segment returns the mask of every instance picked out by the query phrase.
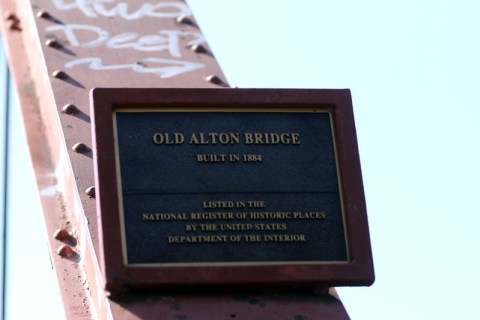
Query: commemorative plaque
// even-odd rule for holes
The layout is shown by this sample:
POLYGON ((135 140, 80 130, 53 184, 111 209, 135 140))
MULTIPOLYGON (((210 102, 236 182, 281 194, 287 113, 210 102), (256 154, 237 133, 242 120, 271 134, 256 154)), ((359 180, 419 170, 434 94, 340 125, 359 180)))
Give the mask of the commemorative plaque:
POLYGON ((97 204, 100 217, 102 254, 101 261, 107 289, 114 291, 124 286, 139 287, 161 287, 207 285, 312 284, 319 285, 370 285, 373 281, 373 269, 364 197, 350 95, 348 90, 177 89, 97 89, 91 95, 97 204))

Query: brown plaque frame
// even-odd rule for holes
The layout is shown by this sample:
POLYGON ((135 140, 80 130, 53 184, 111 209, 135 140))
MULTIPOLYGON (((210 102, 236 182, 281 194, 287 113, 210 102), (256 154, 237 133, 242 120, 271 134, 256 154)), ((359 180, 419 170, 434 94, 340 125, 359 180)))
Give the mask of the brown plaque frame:
POLYGON ((350 90, 346 89, 175 89, 137 88, 96 88, 91 91, 91 113, 97 208, 99 217, 100 261, 106 289, 114 292, 122 289, 126 286, 137 288, 157 287, 168 288, 183 286, 205 285, 212 286, 289 285, 348 286, 371 285, 374 280, 374 273, 364 193, 350 90), (203 108, 225 110, 230 108, 241 109, 245 108, 254 109, 259 107, 264 110, 269 108, 279 111, 289 109, 327 109, 332 116, 343 210, 349 260, 345 262, 326 262, 298 264, 243 264, 213 265, 204 264, 196 265, 134 266, 125 264, 123 255, 114 138, 113 112, 117 109, 203 108))

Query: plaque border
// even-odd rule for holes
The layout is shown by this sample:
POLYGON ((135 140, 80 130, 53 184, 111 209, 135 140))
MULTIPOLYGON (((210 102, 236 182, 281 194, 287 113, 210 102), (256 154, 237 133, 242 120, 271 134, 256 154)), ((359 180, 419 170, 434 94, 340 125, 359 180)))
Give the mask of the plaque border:
POLYGON ((281 108, 283 109, 263 108, 246 108, 238 109, 230 108, 226 109, 200 108, 164 108, 160 107, 150 108, 138 108, 122 107, 112 111, 113 131, 113 137, 115 149, 115 165, 117 181, 117 193, 119 205, 119 215, 122 245, 122 252, 124 264, 128 267, 144 267, 187 266, 243 266, 266 265, 325 264, 332 263, 336 264, 345 263, 349 260, 348 236, 343 201, 343 197, 338 160, 335 133, 333 119, 331 110, 323 108, 307 109, 301 108, 293 109, 281 108), (127 242, 125 229, 122 187, 118 140, 118 128, 115 117, 116 112, 132 113, 139 112, 150 112, 166 112, 189 113, 214 113, 227 112, 238 113, 242 112, 249 113, 313 113, 322 113, 328 115, 332 136, 332 142, 334 149, 336 171, 339 189, 340 205, 340 209, 342 216, 342 222, 347 260, 341 260, 297 261, 259 261, 237 262, 204 262, 160 263, 128 263, 127 242))
POLYGON ((95 88, 90 92, 92 143, 99 231, 99 263, 104 279, 106 289, 113 292, 122 290, 126 287, 142 288, 153 287, 172 288, 182 286, 217 286, 300 285, 340 286, 371 285, 374 280, 374 274, 366 208, 350 90, 346 89, 176 89, 142 88, 95 88), (126 265, 124 261, 120 215, 118 183, 113 116, 117 109, 159 110, 164 109, 183 111, 187 110, 217 110, 221 112, 251 110, 282 112, 297 110, 326 110, 330 115, 330 122, 332 127, 346 242, 348 261, 325 261, 302 263, 243 263, 224 264, 208 263, 181 265, 172 264, 149 266, 126 265))

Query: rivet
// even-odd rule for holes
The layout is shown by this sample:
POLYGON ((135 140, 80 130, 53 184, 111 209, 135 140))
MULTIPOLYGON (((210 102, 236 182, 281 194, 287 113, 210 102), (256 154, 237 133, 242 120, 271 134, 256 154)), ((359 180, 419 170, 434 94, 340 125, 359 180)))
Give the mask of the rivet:
POLYGON ((63 258, 67 258, 72 256, 76 253, 75 252, 71 246, 65 244, 61 246, 60 246, 57 251, 57 254, 63 258))
POLYGON ((51 18, 50 14, 46 11, 42 11, 44 10, 37 12, 37 17, 46 19, 51 18))
POLYGON ((190 47, 191 50, 197 53, 206 53, 207 51, 205 47, 203 45, 199 44, 195 44, 190 47))
POLYGON ((75 105, 71 104, 66 104, 62 109, 64 113, 69 114, 69 115, 74 114, 79 112, 78 108, 75 105))
POLYGON ((76 143, 72 148, 73 151, 77 153, 83 153, 87 151, 88 149, 88 148, 85 144, 81 143, 76 143))
POLYGON ((62 45, 58 40, 54 39, 49 39, 45 41, 45 45, 49 46, 47 47, 57 48, 61 48, 62 46, 62 45))
POLYGON ((52 76, 58 79, 64 79, 68 78, 68 76, 65 72, 60 70, 57 70, 52 73, 52 76))
POLYGON ((183 24, 187 24, 191 25, 192 24, 192 20, 188 17, 185 15, 180 15, 180 16, 176 18, 176 22, 179 23, 183 24))
POLYGON ((218 76, 214 75, 210 75, 206 77, 205 76, 205 80, 208 82, 216 84, 221 84, 222 82, 222 81, 218 76))
POLYGON ((206 77, 205 76, 205 81, 222 86, 228 87, 228 84, 226 83, 221 79, 218 76, 214 75, 210 75, 206 77))
POLYGON ((89 196, 91 198, 95 197, 95 187, 92 186, 90 187, 85 190, 85 194, 89 196))
POLYGON ((71 237, 70 233, 65 229, 57 229, 54 234, 53 237, 58 240, 63 240, 67 239, 71 237))

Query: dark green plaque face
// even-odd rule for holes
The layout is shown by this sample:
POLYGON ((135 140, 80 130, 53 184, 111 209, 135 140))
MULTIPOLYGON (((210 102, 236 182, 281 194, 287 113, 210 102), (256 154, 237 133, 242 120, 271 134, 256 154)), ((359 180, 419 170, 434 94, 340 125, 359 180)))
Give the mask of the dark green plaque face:
POLYGON ((326 287, 348 285, 370 285, 374 278, 365 202, 350 91, 346 89, 200 89, 112 88, 95 88, 91 93, 92 146, 95 175, 96 203, 99 220, 99 262, 106 290, 123 292, 125 286, 138 289, 159 287, 163 290, 201 286, 269 286, 312 285, 326 287))
POLYGON ((337 262, 349 262, 332 124, 330 113, 316 110, 275 111, 247 110, 226 112, 186 109, 180 112, 168 109, 150 110, 122 110, 113 113, 116 142, 118 187, 124 256, 127 265, 204 264, 208 265, 283 264, 337 262))

